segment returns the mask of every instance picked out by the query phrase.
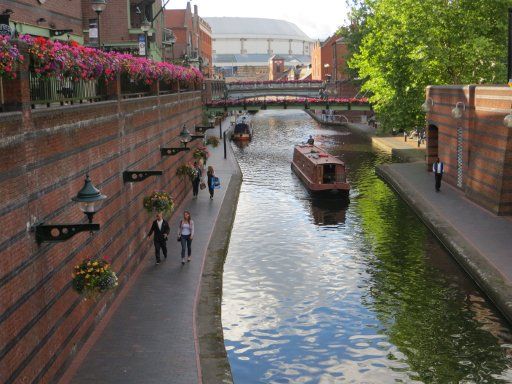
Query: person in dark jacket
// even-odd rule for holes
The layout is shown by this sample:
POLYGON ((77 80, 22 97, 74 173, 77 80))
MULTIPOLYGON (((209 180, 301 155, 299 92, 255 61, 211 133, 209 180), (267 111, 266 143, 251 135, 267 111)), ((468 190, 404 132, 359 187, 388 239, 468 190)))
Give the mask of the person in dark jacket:
POLYGON ((214 193, 214 183, 215 175, 214 170, 212 166, 208 166, 207 177, 207 183, 210 195, 210 199, 213 199, 214 193))
POLYGON ((167 249, 166 244, 168 236, 170 232, 170 227, 167 221, 163 219, 163 215, 159 212, 156 216, 156 220, 153 221, 151 228, 148 234, 148 240, 154 233, 153 239, 155 248, 156 264, 159 264, 161 260, 160 257, 160 249, 162 250, 165 260, 167 257, 167 249))
POLYGON ((435 163, 434 161, 433 167, 432 169, 435 176, 435 188, 436 192, 439 192, 440 190, 442 177, 444 172, 444 166, 443 161, 442 163, 438 157, 435 163))
POLYGON ((199 186, 202 175, 202 171, 197 162, 194 162, 194 175, 192 180, 193 188, 193 197, 197 197, 198 196, 199 186))

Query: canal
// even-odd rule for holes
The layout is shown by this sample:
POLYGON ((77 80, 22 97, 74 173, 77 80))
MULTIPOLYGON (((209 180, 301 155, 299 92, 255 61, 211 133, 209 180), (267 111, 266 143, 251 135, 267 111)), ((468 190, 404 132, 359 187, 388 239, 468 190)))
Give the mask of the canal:
POLYGON ((222 315, 225 343, 235 382, 239 384, 262 383, 512 383, 512 347, 510 327, 406 204, 383 182, 374 175, 375 164, 392 161, 388 156, 373 149, 369 140, 345 130, 322 127, 301 111, 264 111, 254 116, 254 140, 244 148, 233 144, 244 178, 224 271, 222 315), (293 145, 306 140, 311 133, 316 142, 346 162, 352 187, 349 203, 311 198, 290 168, 293 145))

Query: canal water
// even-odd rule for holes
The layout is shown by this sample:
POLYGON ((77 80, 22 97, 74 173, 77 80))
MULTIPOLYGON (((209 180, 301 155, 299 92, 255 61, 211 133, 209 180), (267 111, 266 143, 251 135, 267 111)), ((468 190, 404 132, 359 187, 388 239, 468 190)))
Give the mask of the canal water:
POLYGON ((233 145, 244 177, 224 272, 222 315, 225 343, 235 383, 499 383, 512 382, 512 340, 510 327, 409 208, 374 172, 375 164, 392 161, 388 156, 372 148, 369 140, 348 131, 321 126, 301 111, 265 111, 254 116, 254 140, 245 147, 233 145), (350 202, 312 198, 289 168, 294 144, 307 139, 311 133, 316 142, 346 162, 352 187, 350 202))

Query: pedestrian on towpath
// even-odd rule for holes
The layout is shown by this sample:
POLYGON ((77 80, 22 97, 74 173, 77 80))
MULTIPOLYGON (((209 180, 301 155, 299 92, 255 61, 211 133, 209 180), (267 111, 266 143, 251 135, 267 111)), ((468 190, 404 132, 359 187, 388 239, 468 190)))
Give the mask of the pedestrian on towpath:
POLYGON ((167 257, 167 249, 166 244, 168 236, 170 232, 170 227, 167 221, 163 219, 163 216, 161 212, 156 213, 156 220, 153 221, 151 228, 147 236, 148 239, 153 235, 154 246, 155 248, 156 264, 158 265, 161 261, 160 256, 160 250, 162 250, 165 260, 167 257))
POLYGON ((215 178, 216 178, 214 170, 212 166, 208 166, 207 175, 207 182, 208 188, 210 195, 210 199, 213 199, 215 186, 215 178))
POLYGON ((406 130, 404 130, 403 134, 404 132, 404 141, 407 142, 407 135, 408 135, 406 130))
POLYGON ((194 166, 192 179, 193 191, 193 197, 197 197, 198 196, 199 186, 202 174, 202 171, 197 161, 195 163, 194 161, 194 166))
POLYGON ((439 192, 440 190, 442 177, 444 172, 444 166, 443 161, 442 163, 438 157, 436 161, 433 165, 432 169, 434 173, 435 177, 435 188, 436 192, 439 192))
POLYGON ((194 235, 194 223, 192 219, 189 211, 184 211, 183 217, 179 224, 178 233, 178 239, 181 243, 181 262, 183 266, 185 263, 185 257, 186 249, 188 255, 187 262, 191 262, 191 246, 194 235))
POLYGON ((312 136, 310 134, 308 141, 307 139, 307 144, 312 145, 314 145, 314 140, 312 136))

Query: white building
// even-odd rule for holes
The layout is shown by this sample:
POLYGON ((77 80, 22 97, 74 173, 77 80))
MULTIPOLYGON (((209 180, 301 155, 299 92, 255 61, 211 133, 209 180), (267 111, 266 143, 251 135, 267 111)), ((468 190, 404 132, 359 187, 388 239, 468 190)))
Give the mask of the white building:
POLYGON ((268 72, 268 61, 273 55, 278 55, 284 58, 286 66, 307 65, 311 64, 311 52, 313 41, 293 23, 282 20, 255 18, 231 17, 205 17, 212 29, 213 63, 215 67, 223 69, 226 75, 243 76, 249 77, 268 72))

